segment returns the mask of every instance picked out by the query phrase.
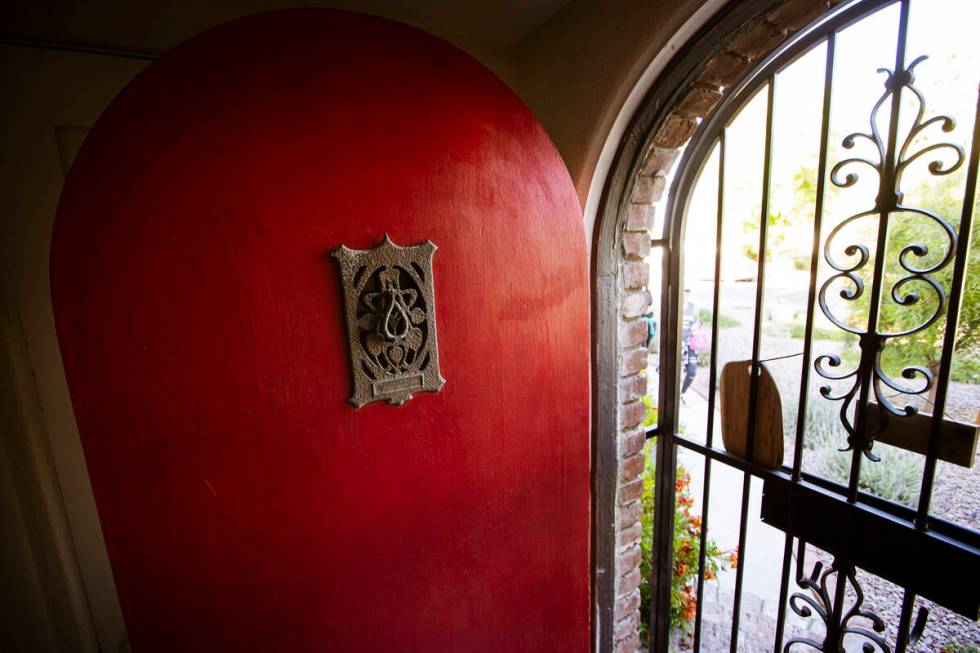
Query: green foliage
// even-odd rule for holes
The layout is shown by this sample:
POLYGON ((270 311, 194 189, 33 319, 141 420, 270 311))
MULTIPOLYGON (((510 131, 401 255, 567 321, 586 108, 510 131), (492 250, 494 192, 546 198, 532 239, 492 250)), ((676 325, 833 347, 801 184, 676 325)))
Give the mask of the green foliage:
MULTIPOLYGON (((718 326, 722 329, 737 327, 741 324, 739 320, 726 315, 722 314, 719 315, 718 326)), ((709 326, 712 321, 712 313, 710 309, 704 308, 700 308, 698 314, 698 321, 703 325, 709 326)))
MULTIPOLYGON (((910 505, 917 499, 921 480, 923 457, 917 454, 878 443, 872 452, 881 458, 879 462, 870 461, 866 459, 862 461, 860 478, 858 484, 860 488, 880 497, 908 505, 910 505)), ((828 478, 847 485, 849 479, 853 452, 844 452, 833 449, 825 453, 824 462, 824 472, 828 478)))
MULTIPOLYGON (((898 288, 897 295, 904 303, 898 303, 892 295, 894 285, 910 274, 898 264, 903 249, 914 243, 924 248, 906 253, 906 262, 917 268, 927 268, 939 262, 948 250, 948 242, 942 228, 928 217, 910 212, 898 212, 891 215, 885 252, 884 284, 879 314, 879 331, 889 333, 906 331, 928 320, 937 307, 936 295, 926 282, 916 280, 898 288), (918 299, 909 302, 913 293, 918 299)), ((970 251, 963 291, 957 333, 957 357, 951 374, 953 381, 980 382, 980 275, 968 273, 980 266, 980 247, 974 246, 970 251)), ((937 373, 946 329, 946 320, 941 316, 935 325, 918 333, 889 340, 881 355, 882 367, 889 375, 898 376, 904 367, 917 364, 937 373)), ((922 181, 907 194, 916 198, 917 208, 928 210, 944 218, 958 229, 962 203, 961 177, 951 176, 942 178, 931 177, 922 181)), ((802 165, 794 179, 799 206, 812 206, 815 197, 814 170, 802 165)), ((842 317, 845 321, 863 329, 867 318, 870 287, 859 300, 845 303, 850 314, 842 317)), ((931 275, 949 295, 953 266, 951 261, 941 270, 931 275)), ((976 243, 980 237, 980 204, 976 204, 970 234, 960 234, 976 243)), ((801 219, 812 220, 812 216, 793 211, 789 224, 803 229, 801 219)), ((856 364, 859 352, 852 347, 842 352, 847 364, 856 364)), ((868 244, 874 249, 874 235, 868 244)), ((871 270, 872 260, 865 268, 871 270)))
MULTIPOLYGON (((890 222, 884 288, 889 289, 908 273, 895 264, 903 248, 912 243, 920 244, 928 250, 923 256, 908 255, 909 262, 918 267, 934 265, 949 248, 942 230, 929 218, 907 213, 894 214, 890 222)), ((939 366, 943 342, 946 332, 946 320, 941 318, 935 325, 921 332, 891 340, 882 353, 883 367, 894 374, 907 365, 922 365, 936 372, 939 366)), ((913 292, 922 297, 917 301, 902 305, 889 295, 882 298, 879 329, 885 332, 897 332, 910 329, 926 321, 938 306, 935 294, 924 282, 912 282, 900 290, 899 298, 913 292)), ((956 337, 959 357, 976 359, 980 352, 980 278, 975 274, 966 274, 956 337)), ((929 180, 918 187, 916 194, 927 199, 924 207, 947 219, 956 227, 958 223, 961 203, 955 178, 938 181, 929 180)), ((953 263, 932 275, 948 293, 951 287, 953 263)), ((969 254, 968 269, 976 269, 980 261, 980 252, 975 246, 969 254)), ((962 234, 975 240, 980 236, 980 221, 975 211, 971 235, 962 234)), ((969 368, 959 365, 954 380, 964 380, 962 374, 969 377, 969 368)))
MULTIPOLYGON (((788 214, 786 215, 780 212, 768 214, 767 224, 768 234, 766 246, 766 262, 772 261, 775 253, 782 253, 782 245, 788 231, 787 227, 793 226, 793 222, 788 214)), ((758 261, 758 242, 750 242, 742 245, 743 254, 752 261, 758 261)), ((742 222, 743 233, 754 233, 758 227, 758 220, 754 218, 742 222)))
POLYGON ((964 355, 962 351, 953 359, 951 373, 951 378, 956 381, 967 383, 980 383, 980 357, 975 352, 964 355))
MULTIPOLYGON (((811 386, 808 396, 805 420, 803 447, 808 451, 823 451, 827 449, 835 449, 842 445, 838 441, 838 416, 839 404, 829 401, 818 393, 815 387, 811 386)), ((782 400, 785 415, 795 416, 798 412, 798 395, 790 391, 782 400)))
POLYGON ((980 643, 965 643, 951 642, 942 646, 939 653, 980 653, 980 643))
MULTIPOLYGON (((674 569, 671 587, 670 615, 672 627, 685 636, 692 634, 697 605, 696 585, 701 537, 701 518, 692 511, 694 500, 689 487, 690 477, 684 468, 679 466, 675 486, 674 537, 672 554, 674 569)), ((652 569, 652 556, 655 498, 655 442, 651 440, 644 447, 646 462, 643 474, 644 490, 642 497, 641 576, 640 590, 641 596, 641 616, 640 633, 641 641, 646 642, 649 636, 650 580, 652 569)), ((705 542, 705 580, 715 579, 720 571, 735 567, 737 563, 737 551, 727 552, 720 550, 716 543, 710 539, 705 542)))
MULTIPOLYGON (((830 329, 818 327, 813 327, 812 335, 815 340, 824 340, 841 341, 845 340, 847 336, 846 332, 839 329, 830 329)), ((803 339, 805 335, 805 325, 795 323, 788 326, 787 333, 790 338, 799 339, 803 339)))
POLYGON ((811 266, 811 255, 797 255, 792 257, 793 269, 800 271, 809 271, 811 266))
POLYGON ((647 428, 658 425, 658 408, 652 404, 652 400, 649 395, 647 395, 641 398, 646 408, 646 413, 645 418, 641 425, 642 427, 647 428))

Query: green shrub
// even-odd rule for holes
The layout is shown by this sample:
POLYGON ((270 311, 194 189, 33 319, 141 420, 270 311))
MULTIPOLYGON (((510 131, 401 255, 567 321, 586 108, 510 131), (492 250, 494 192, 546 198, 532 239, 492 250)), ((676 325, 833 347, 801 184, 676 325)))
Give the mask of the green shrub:
MULTIPOLYGON (((723 314, 719 315, 718 326, 722 329, 740 326, 740 321, 727 315, 723 314)), ((698 313, 698 321, 707 328, 710 328, 712 320, 712 311, 707 308, 701 308, 698 313)))
MULTIPOLYGON (((838 451, 846 445, 846 438, 840 426, 840 402, 833 402, 819 395, 816 387, 812 387, 808 398, 803 447, 819 461, 820 473, 829 479, 844 484, 848 483, 853 452, 838 451)), ((878 443, 873 450, 874 454, 881 457, 880 463, 865 459, 862 463, 859 487, 880 497, 908 504, 916 499, 921 484, 922 459, 920 455, 878 443)), ((791 395, 784 400, 785 414, 795 415, 798 409, 795 396, 791 395)))
MULTIPOLYGON (((842 341, 846 339, 848 334, 842 330, 838 329, 830 329, 818 327, 813 327, 812 333, 813 339, 818 340, 842 341)), ((788 325, 787 333, 790 338, 801 339, 805 338, 805 325, 797 323, 788 325)))
POLYGON ((951 380, 959 382, 976 384, 980 383, 980 351, 963 351, 959 348, 954 357, 951 370, 951 380))
MULTIPOLYGON (((879 444, 871 451, 882 459, 878 462, 862 460, 859 487, 877 496, 908 505, 916 500, 920 487, 923 459, 920 455, 892 447, 879 444)), ((847 485, 849 479, 853 452, 833 450, 826 452, 823 462, 824 474, 831 479, 847 485)))
POLYGON ((810 270, 811 264, 811 255, 797 255, 792 257, 792 261, 794 269, 800 271, 806 271, 810 270))
MULTIPOLYGON (((838 430, 839 418, 839 403, 830 401, 820 395, 814 386, 808 395, 803 445, 807 451, 820 451, 839 448, 843 442, 838 430)), ((794 422, 798 412, 798 401, 795 393, 788 393, 783 400, 784 414, 794 422)))

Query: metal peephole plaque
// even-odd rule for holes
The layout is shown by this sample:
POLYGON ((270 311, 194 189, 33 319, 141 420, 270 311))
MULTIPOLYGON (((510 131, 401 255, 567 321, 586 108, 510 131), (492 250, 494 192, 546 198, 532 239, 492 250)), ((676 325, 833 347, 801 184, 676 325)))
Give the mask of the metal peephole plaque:
POLYGON ((356 250, 342 245, 332 253, 340 268, 353 383, 353 390, 349 400, 357 409, 370 402, 383 400, 395 405, 402 405, 420 391, 438 392, 445 383, 439 371, 432 263, 432 256, 437 248, 430 240, 408 248, 395 245, 386 233, 381 243, 372 249, 356 250))

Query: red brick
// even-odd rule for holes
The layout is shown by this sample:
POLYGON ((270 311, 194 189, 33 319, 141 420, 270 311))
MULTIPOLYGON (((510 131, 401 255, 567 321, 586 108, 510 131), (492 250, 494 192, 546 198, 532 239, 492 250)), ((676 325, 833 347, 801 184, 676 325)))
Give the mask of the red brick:
POLYGON ((755 60, 770 52, 784 40, 785 31, 764 21, 758 21, 738 34, 729 45, 728 49, 737 53, 750 60, 755 60))
POLYGON ((641 454, 636 455, 623 459, 620 465, 620 475, 619 477, 621 481, 628 482, 639 477, 645 466, 645 456, 641 454))
POLYGON ((630 204, 627 211, 625 231, 648 232, 655 216, 655 207, 650 204, 630 204))
POLYGON ((658 131, 654 139, 654 143, 657 147, 668 148, 679 148, 687 142, 696 129, 696 123, 692 120, 686 117, 671 113, 658 131))
POLYGON ((617 521, 618 528, 625 528, 639 521, 642 516, 642 507, 641 502, 637 501, 627 506, 624 506, 620 509, 617 521))
POLYGON ((680 113, 690 117, 704 117, 713 109, 720 100, 722 96, 720 92, 709 85, 701 84, 690 87, 685 97, 680 102, 675 110, 680 113))
POLYGON ((651 295, 648 290, 637 291, 624 293, 621 299, 621 315, 625 318, 639 318, 647 313, 652 301, 651 295))
POLYGON ((624 640, 631 635, 636 633, 639 625, 639 616, 638 612, 634 612, 629 616, 616 622, 614 629, 614 641, 619 641, 624 640))
POLYGON ((699 78, 700 81, 724 87, 730 87, 747 69, 749 65, 745 58, 730 52, 721 52, 710 59, 703 69, 699 78))
MULTIPOLYGON (((641 430, 637 430, 632 432, 620 435, 620 457, 623 458, 631 456, 641 451, 646 440, 646 436, 645 432, 641 430)), ((639 405, 643 405, 641 402, 639 405)))
POLYGON ((635 568, 624 576, 617 577, 616 584, 616 598, 624 596, 634 591, 639 587, 641 576, 639 568, 635 568))
POLYGON ((787 0, 767 16, 768 21, 783 28, 793 31, 798 30, 824 13, 828 10, 828 2, 824 0, 787 0))
MULTIPOLYGON (((639 347, 625 352, 622 365, 622 374, 626 375, 638 372, 647 368, 649 353, 645 347, 639 347)), ((644 334, 644 341, 646 336, 644 334)))
POLYGON ((680 149, 674 148, 651 147, 641 169, 641 174, 654 175, 658 173, 666 175, 670 170, 674 162, 680 153, 680 149))
POLYGON ((624 402, 628 402, 638 400, 646 394, 647 390, 647 378, 643 375, 637 374, 621 380, 620 387, 621 394, 624 402))
POLYGON ((634 187, 630 196, 630 201, 639 204, 648 204, 659 201, 663 195, 666 185, 666 179, 664 174, 660 173, 650 175, 639 175, 636 180, 634 187))
POLYGON ((649 253, 651 245, 651 240, 649 235, 644 232, 628 232, 623 235, 623 249, 624 255, 627 260, 637 260, 645 258, 649 253))
POLYGON ((639 289, 648 287, 650 274, 649 265, 644 262, 630 262, 623 265, 623 271, 624 287, 627 289, 639 289))
POLYGON ((639 319, 635 319, 621 322, 620 331, 621 346, 625 348, 635 346, 645 342, 647 335, 647 326, 644 320, 639 319))
POLYGON ((626 576, 639 566, 642 554, 640 546, 634 546, 621 553, 617 557, 617 572, 619 576, 626 576))
POLYGON ((637 611, 640 605, 641 598, 639 591, 637 591, 617 600, 615 605, 614 620, 618 621, 637 611))
POLYGON ((636 522, 632 525, 620 530, 617 534, 617 548, 624 549, 639 544, 642 534, 642 523, 636 522))
POLYGON ((638 632, 630 635, 626 638, 615 643, 614 652, 612 653, 638 653, 640 645, 638 632))
POLYGON ((638 478, 621 486, 618 491, 618 500, 620 504, 626 504, 639 499, 642 497, 644 488, 643 479, 638 478))
MULTIPOLYGON (((640 401, 633 401, 622 406, 621 411, 621 428, 625 429, 637 426, 643 422, 646 416, 646 407, 644 403, 640 401)), ((638 431, 641 435, 643 433, 638 431)))

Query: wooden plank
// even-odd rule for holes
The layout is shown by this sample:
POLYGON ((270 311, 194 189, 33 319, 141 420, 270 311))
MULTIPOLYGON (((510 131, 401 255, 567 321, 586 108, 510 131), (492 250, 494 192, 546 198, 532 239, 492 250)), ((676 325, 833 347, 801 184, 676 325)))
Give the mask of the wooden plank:
MULTIPOLYGON (((896 447, 925 455, 927 451, 932 414, 920 413, 910 416, 896 416, 889 414, 885 429, 874 437, 878 441, 896 447)), ((938 450, 938 459, 969 468, 973 467, 977 449, 978 433, 977 426, 944 418, 938 450)), ((869 416, 874 424, 880 418, 881 408, 879 404, 871 402, 868 404, 869 416)))
MULTIPOLYGON (((723 367, 720 382, 720 402, 722 437, 725 450, 746 460, 747 440, 747 429, 749 417, 749 398, 751 361, 731 361, 723 367)), ((781 467, 783 460, 784 439, 781 402, 778 389, 765 365, 761 364, 755 420, 755 439, 752 462, 770 468, 781 467)))

